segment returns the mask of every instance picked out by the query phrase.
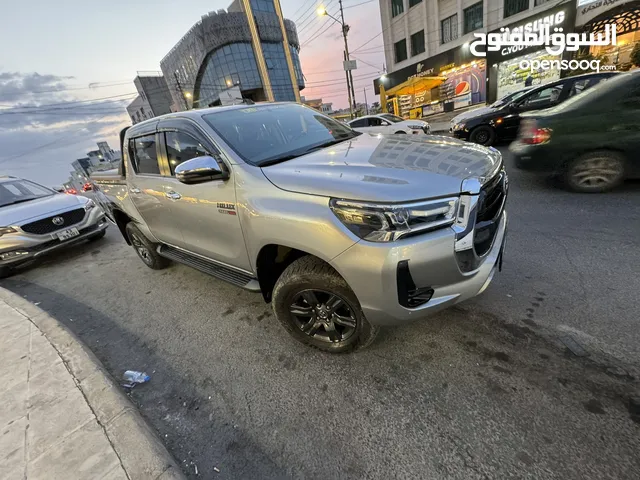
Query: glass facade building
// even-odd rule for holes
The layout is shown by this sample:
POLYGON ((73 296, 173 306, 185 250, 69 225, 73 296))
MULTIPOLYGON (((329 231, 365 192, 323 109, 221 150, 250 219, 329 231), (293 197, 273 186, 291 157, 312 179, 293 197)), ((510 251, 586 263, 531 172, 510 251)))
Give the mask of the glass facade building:
POLYGON ((294 23, 281 17, 278 4, 273 0, 237 0, 225 11, 213 12, 202 17, 162 60, 161 67, 173 98, 175 111, 219 105, 221 92, 232 87, 239 87, 243 97, 258 101, 296 101, 299 97, 299 90, 304 89, 304 80, 299 58, 299 43, 294 23))

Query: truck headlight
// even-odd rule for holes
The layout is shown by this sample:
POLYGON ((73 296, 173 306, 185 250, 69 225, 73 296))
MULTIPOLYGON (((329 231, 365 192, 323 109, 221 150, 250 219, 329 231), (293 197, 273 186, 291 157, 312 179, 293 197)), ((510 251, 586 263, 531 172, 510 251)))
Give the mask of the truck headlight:
POLYGON ((13 227, 0 227, 0 237, 6 234, 13 233, 17 232, 17 230, 13 227))
POLYGON ((458 201, 457 197, 403 204, 378 204, 354 201, 331 199, 330 206, 333 212, 350 231, 362 239, 374 242, 388 242, 397 240, 403 237, 444 227, 453 224, 456 218, 458 201))

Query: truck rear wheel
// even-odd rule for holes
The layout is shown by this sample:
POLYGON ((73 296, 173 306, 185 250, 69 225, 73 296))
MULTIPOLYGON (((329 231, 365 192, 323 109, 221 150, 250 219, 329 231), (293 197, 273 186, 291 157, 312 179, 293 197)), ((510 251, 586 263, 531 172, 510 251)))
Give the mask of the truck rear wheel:
POLYGON ((342 353, 366 347, 372 343, 380 329, 367 321, 356 297, 343 278, 329 265, 315 257, 305 256, 295 261, 287 267, 277 281, 273 291, 272 300, 275 316, 289 333, 300 342, 331 353, 342 353))
POLYGON ((140 259, 151 269, 158 270, 165 268, 169 265, 169 260, 166 259, 158 254, 156 250, 156 245, 151 242, 145 237, 137 226, 133 222, 129 222, 126 227, 126 232, 129 239, 140 259))

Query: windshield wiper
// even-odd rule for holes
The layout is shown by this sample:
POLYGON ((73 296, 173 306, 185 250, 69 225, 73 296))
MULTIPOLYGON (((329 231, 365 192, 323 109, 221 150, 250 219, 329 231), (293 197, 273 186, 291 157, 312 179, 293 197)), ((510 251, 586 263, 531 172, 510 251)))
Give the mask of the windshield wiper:
POLYGON ((346 141, 358 135, 350 135, 343 138, 338 138, 309 148, 298 153, 285 155, 283 156, 273 158, 269 158, 263 161, 258 164, 259 167, 264 167, 280 163, 289 160, 294 159, 299 157, 313 152, 346 141))
POLYGON ((17 200, 9 203, 3 204, 2 207, 7 206, 13 205, 29 201, 40 198, 42 197, 29 197, 29 198, 17 200))

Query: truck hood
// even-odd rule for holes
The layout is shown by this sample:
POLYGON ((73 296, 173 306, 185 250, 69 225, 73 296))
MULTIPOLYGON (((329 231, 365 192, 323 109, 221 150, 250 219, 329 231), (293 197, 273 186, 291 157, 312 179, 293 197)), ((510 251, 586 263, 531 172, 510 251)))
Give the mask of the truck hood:
POLYGON ((502 165, 502 155, 496 150, 442 136, 380 135, 363 134, 348 141, 288 161, 262 168, 264 175, 276 186, 287 191, 354 200, 389 202, 399 202, 459 194, 463 179, 478 178, 482 184, 494 175, 502 165))
POLYGON ((0 207, 0 226, 20 225, 26 223, 30 220, 40 217, 44 217, 76 208, 80 208, 87 202, 86 198, 73 195, 63 194, 54 194, 54 195, 43 197, 29 201, 7 206, 0 207))

